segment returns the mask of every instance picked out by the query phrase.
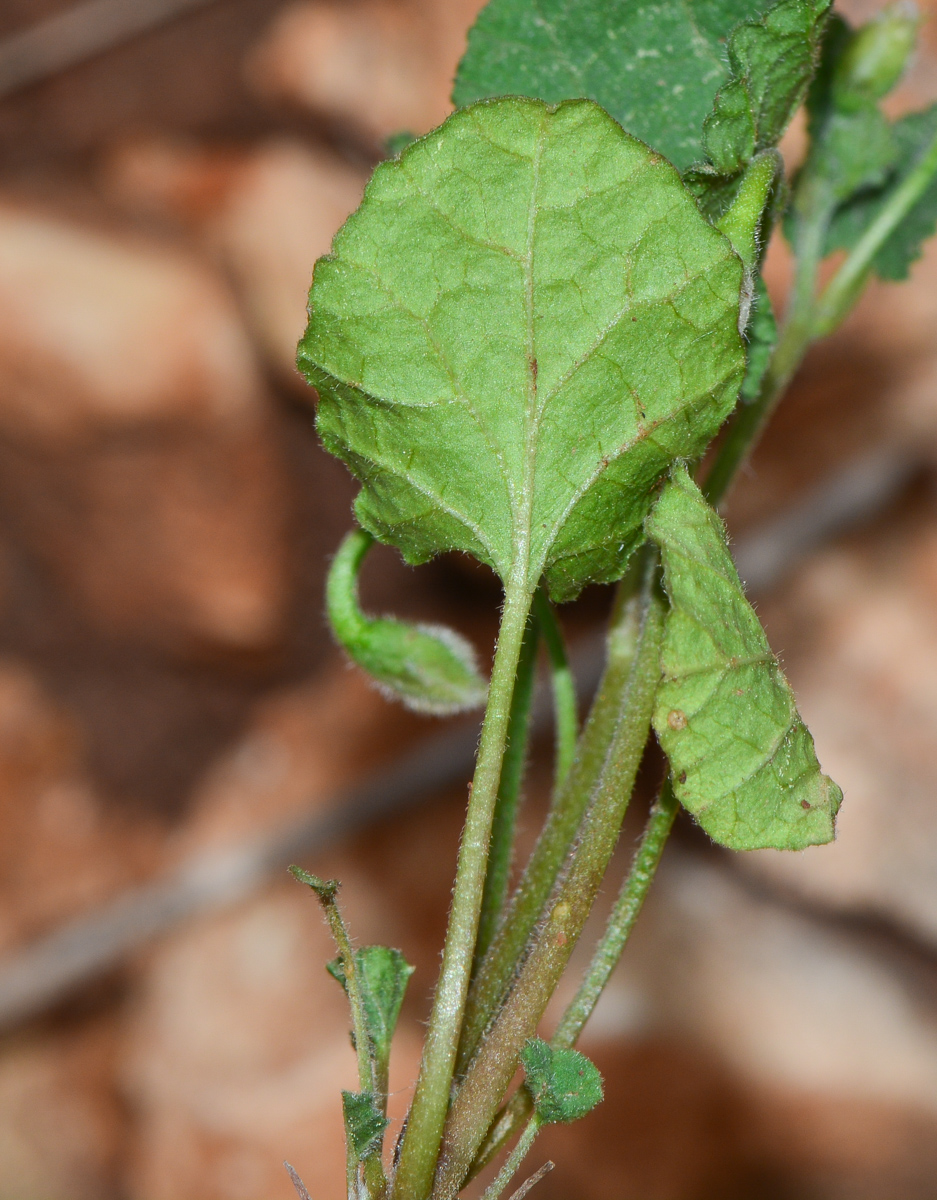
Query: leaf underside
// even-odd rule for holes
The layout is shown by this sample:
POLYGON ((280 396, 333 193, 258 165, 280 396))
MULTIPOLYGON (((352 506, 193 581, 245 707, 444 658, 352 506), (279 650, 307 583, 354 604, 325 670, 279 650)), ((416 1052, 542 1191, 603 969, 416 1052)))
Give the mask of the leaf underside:
POLYGON ((730 79, 724 44, 739 21, 759 17, 769 4, 755 0, 669 0, 652 4, 641 0, 491 0, 469 33, 468 47, 457 74, 452 100, 460 107, 484 98, 508 95, 528 96, 554 103, 571 98, 585 97, 600 103, 623 127, 665 155, 681 170, 702 158, 701 131, 718 89, 730 79))
POLYGON ((662 657, 663 675, 653 719, 654 730, 670 762, 675 794, 715 841, 736 851, 763 848, 798 849, 832 840, 834 817, 843 796, 837 786, 820 771, 811 737, 797 713, 791 690, 770 648, 757 616, 745 597, 726 543, 724 529, 683 466, 677 466, 647 522, 649 536, 660 546, 666 587, 670 600, 662 657))
MULTIPOLYGON (((365 1011, 366 1026, 378 1059, 384 1061, 389 1057, 392 1038, 408 982, 414 968, 407 963, 399 950, 377 945, 360 947, 354 952, 360 990, 365 1011)), ((335 959, 327 964, 328 972, 347 990, 346 979, 341 959, 335 959)))
POLYGON ((513 99, 478 104, 454 114, 444 125, 377 168, 361 207, 338 233, 330 256, 317 262, 310 298, 310 323, 299 349, 299 365, 320 394, 318 429, 327 448, 344 460, 363 485, 355 506, 359 523, 417 564, 445 550, 464 550, 492 566, 502 578, 532 591, 543 574, 555 599, 572 598, 586 583, 616 580, 638 542, 656 483, 675 458, 701 453, 734 404, 746 364, 737 326, 742 267, 727 241, 705 221, 671 165, 630 136, 593 102, 575 100, 553 108, 533 100, 513 99))

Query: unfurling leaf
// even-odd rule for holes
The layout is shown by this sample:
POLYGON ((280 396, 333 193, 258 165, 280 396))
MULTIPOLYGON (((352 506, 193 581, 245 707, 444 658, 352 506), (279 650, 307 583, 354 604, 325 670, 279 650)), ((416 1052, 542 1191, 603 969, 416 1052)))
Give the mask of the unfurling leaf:
POLYGON ((603 1100, 603 1084, 602 1077, 596 1066, 583 1053, 570 1049, 555 1049, 538 1037, 528 1041, 521 1053, 526 1085, 532 1096, 537 1116, 542 1124, 572 1122, 584 1116, 603 1100))
POLYGON ((716 842, 736 850, 763 848, 797 849, 832 840, 834 818, 843 794, 819 769, 811 736, 798 715, 791 690, 770 648, 757 616, 746 599, 728 549, 722 524, 682 465, 675 468, 646 524, 649 536, 659 545, 671 608, 666 622, 662 661, 662 678, 653 719, 654 729, 670 763, 675 794, 716 842))
POLYGON ((776 145, 804 97, 817 64, 829 0, 780 0, 759 19, 739 24, 729 39, 727 48, 731 77, 716 97, 712 113, 704 122, 703 145, 718 174, 735 175, 760 151, 776 145))
POLYGON ((844 111, 865 107, 884 98, 900 80, 914 47, 920 20, 913 9, 909 12, 907 4, 894 4, 861 27, 851 39, 837 65, 833 85, 837 107, 844 111))
POLYGON ((393 618, 370 618, 363 613, 358 603, 357 576, 364 558, 374 539, 365 530, 356 530, 347 535, 334 559, 328 576, 326 592, 328 614, 333 631, 350 658, 371 676, 381 688, 414 710, 443 715, 478 707, 484 703, 487 687, 477 668, 473 647, 452 629, 433 625, 413 625, 393 618))
POLYGON ((347 1138, 358 1160, 362 1161, 380 1150, 384 1132, 389 1123, 378 1108, 375 1095, 368 1092, 355 1093, 348 1091, 342 1091, 343 1114, 347 1138))
MULTIPOLYGON (((358 981, 365 1013, 365 1020, 379 1079, 386 1085, 387 1068, 391 1049, 391 1042, 408 982, 414 968, 407 963, 399 950, 376 945, 358 948, 354 953, 358 981)), ((347 990, 345 972, 340 958, 327 963, 328 972, 347 990)))
POLYGON ((444 550, 463 549, 492 566, 505 582, 532 593, 543 574, 555 599, 573 598, 587 582, 618 579, 642 532, 656 483, 675 458, 700 454, 733 406, 744 371, 744 351, 736 327, 743 267, 726 239, 707 223, 671 165, 628 134, 594 103, 576 100, 551 108, 535 100, 513 99, 476 104, 377 168, 361 207, 338 233, 330 256, 317 262, 310 298, 310 323, 299 350, 299 364, 319 393, 318 427, 323 441, 363 482, 355 510, 362 525, 417 564, 444 550))
POLYGON ((628 132, 642 139, 682 170, 702 158, 701 132, 718 89, 730 79, 723 48, 733 28, 743 20, 757 18, 770 6, 767 0, 717 0, 689 5, 679 0, 647 4, 639 0, 490 0, 469 33, 468 48, 458 70, 453 95, 454 104, 461 107, 481 99, 504 96, 527 96, 552 103, 584 97, 600 103, 628 132))

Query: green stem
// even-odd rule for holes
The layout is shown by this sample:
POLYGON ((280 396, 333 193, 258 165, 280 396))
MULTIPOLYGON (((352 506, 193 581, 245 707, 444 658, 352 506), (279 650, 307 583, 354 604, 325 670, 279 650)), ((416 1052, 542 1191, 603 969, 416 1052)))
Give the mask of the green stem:
POLYGON ((537 617, 532 614, 528 621, 518 665, 510 713, 509 728, 492 828, 478 935, 475 951, 475 965, 479 963, 490 945, 502 916, 507 893, 521 788, 528 747, 540 627, 537 617))
POLYGON ((537 591, 534 600, 534 610, 538 619, 549 658, 556 725, 556 754, 554 792, 559 791, 569 772, 575 757, 579 729, 577 700, 575 682, 568 659, 564 638, 554 610, 542 586, 537 591))
POLYGON ((679 807, 668 778, 651 809, 641 842, 607 923, 605 932, 593 955, 590 965, 576 995, 565 1011, 552 1040, 553 1048, 570 1048, 575 1044, 619 960, 639 914, 659 864, 662 853, 679 807))
POLYGON ((535 1115, 528 1123, 523 1133, 495 1179, 484 1192, 481 1200, 498 1200, 513 1178, 530 1149, 540 1129, 540 1121, 535 1115))
POLYGON ((456 1072, 464 1073, 515 974, 519 960, 557 878, 581 822, 603 764, 626 697, 648 594, 653 584, 653 555, 637 554, 636 561, 618 587, 608 636, 606 666, 571 768, 554 801, 544 827, 495 938, 474 978, 466 1006, 456 1072))
POLYGON ((487 1032, 451 1106, 434 1194, 444 1200, 454 1196, 462 1185, 515 1072, 521 1048, 533 1034, 585 924, 618 838, 648 736, 653 703, 660 675, 660 657, 666 602, 657 584, 648 598, 628 692, 589 808, 559 884, 548 902, 535 940, 500 1011, 487 1032))
POLYGON ((813 335, 816 338, 828 335, 840 324, 854 304, 871 268, 875 256, 900 223, 921 197, 937 173, 937 134, 914 166, 887 199, 879 213, 848 255, 818 301, 814 312, 813 335))
MULTIPOLYGON (((625 878, 604 933, 576 995, 565 1011, 551 1040, 554 1049, 573 1048, 624 949, 652 882, 679 806, 668 779, 653 805, 631 868, 625 878)), ((474 1177, 500 1152, 532 1110, 532 1102, 528 1091, 522 1086, 503 1110, 485 1138, 471 1167, 468 1178, 474 1177)))
POLYGON ((477 759, 460 850, 441 970, 424 1047, 423 1058, 395 1175, 394 1195, 402 1200, 425 1200, 431 1190, 444 1126, 479 923, 487 866, 488 850, 507 737, 516 673, 532 599, 529 588, 512 581, 506 588, 505 601, 477 759))

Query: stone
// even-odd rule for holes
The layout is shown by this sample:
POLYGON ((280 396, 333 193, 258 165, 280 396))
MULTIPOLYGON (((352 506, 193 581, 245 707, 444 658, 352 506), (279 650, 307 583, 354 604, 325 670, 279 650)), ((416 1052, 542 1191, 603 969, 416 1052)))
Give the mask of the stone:
POLYGON ((214 272, 189 254, 159 242, 132 240, 78 226, 61 218, 0 203, 0 495, 12 529, 103 631, 119 638, 135 638, 181 654, 254 651, 274 645, 282 627, 289 570, 285 533, 287 506, 280 454, 253 353, 231 297, 214 272))
POLYGON ((298 105, 354 131, 374 149, 380 149, 389 136, 405 131, 421 136, 440 123, 451 110, 450 93, 457 64, 464 51, 466 34, 482 4, 481 0, 452 0, 444 5, 427 0, 359 0, 353 4, 326 1, 288 6, 277 16, 268 35, 255 52, 249 65, 249 75, 260 95, 298 105))

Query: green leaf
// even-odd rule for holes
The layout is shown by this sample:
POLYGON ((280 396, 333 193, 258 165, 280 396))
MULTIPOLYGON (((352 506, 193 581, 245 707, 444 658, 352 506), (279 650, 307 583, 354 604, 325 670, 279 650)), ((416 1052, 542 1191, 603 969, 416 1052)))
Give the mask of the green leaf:
POLYGON ((791 690, 770 648, 759 620, 745 597, 727 546, 722 524, 682 465, 675 467, 647 523, 648 534, 661 548, 665 586, 671 602, 662 654, 663 675, 653 718, 654 729, 670 763, 675 794, 714 840, 737 851, 768 847, 795 849, 832 840, 833 820, 843 795, 834 783, 820 772, 811 737, 797 713, 791 690))
MULTIPOLYGON (((376 945, 358 948, 354 953, 365 1016, 365 1021, 379 1073, 385 1076, 391 1048, 391 1042, 408 982, 414 968, 407 963, 399 950, 376 945)), ((340 958, 327 963, 328 972, 347 990, 345 972, 340 958)))
POLYGON ((521 1060, 526 1076, 526 1085, 532 1096, 537 1116, 543 1124, 572 1122, 584 1116, 603 1100, 603 1079, 596 1066, 583 1053, 570 1049, 554 1049, 546 1042, 538 1038, 529 1039, 521 1053, 521 1060))
POLYGON ((727 52, 732 76, 716 97, 712 112, 704 123, 703 146, 717 173, 735 175, 760 151, 776 145, 805 95, 818 62, 826 12, 831 0, 781 0, 756 21, 748 21, 736 27, 729 40, 727 52))
POLYGON ((378 1109, 374 1094, 367 1092, 358 1092, 342 1091, 343 1114, 347 1138, 358 1160, 361 1161, 380 1151, 384 1132, 389 1122, 378 1109))
POLYGON ((543 574, 555 599, 572 598, 587 582, 618 579, 642 532, 655 484, 674 458, 700 454, 733 406, 744 370, 744 354, 737 328, 742 266, 727 240, 706 222, 670 164, 628 135, 597 105, 581 100, 552 108, 536 101, 511 99, 484 103, 454 114, 444 125, 377 168, 362 205, 337 235, 331 256, 317 262, 310 298, 310 324, 300 345, 299 364, 319 392, 318 428, 325 446, 344 460, 364 485, 355 504, 360 524, 417 564, 444 550, 461 549, 490 564, 505 582, 532 592, 543 574))
POLYGON ((473 709, 484 704, 488 686, 478 671, 473 647, 456 632, 444 626, 407 623, 393 618, 370 618, 363 613, 358 602, 357 577, 374 538, 364 530, 354 530, 346 536, 332 563, 326 586, 327 611, 333 632, 350 658, 371 676, 385 693, 417 711, 440 715, 473 709))
POLYGON ((748 345, 748 364, 740 395, 742 403, 752 403, 758 396, 762 381, 777 341, 778 329, 771 301, 762 277, 756 276, 751 316, 746 333, 748 345))
MULTIPOLYGON (((833 219, 827 239, 826 250, 851 249, 876 218, 894 190, 898 187, 937 134, 937 104, 928 109, 905 117, 892 126, 895 154, 895 167, 886 185, 863 192, 840 207, 833 219)), ((884 280, 899 281, 906 278, 912 264, 921 255, 923 243, 934 233, 937 226, 937 176, 873 259, 873 271, 884 280)))
POLYGON ((658 150, 682 169, 702 158, 701 130, 718 89, 730 79, 723 47, 732 29, 742 20, 760 16, 769 5, 763 0, 665 0, 650 5, 639 0, 490 0, 469 33, 468 48, 458 70, 453 95, 454 104, 462 107, 480 99, 509 95, 529 96, 553 103, 572 98, 589 98, 601 104, 624 128, 658 150))

